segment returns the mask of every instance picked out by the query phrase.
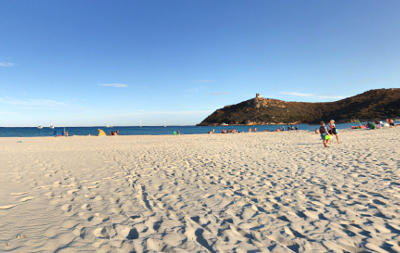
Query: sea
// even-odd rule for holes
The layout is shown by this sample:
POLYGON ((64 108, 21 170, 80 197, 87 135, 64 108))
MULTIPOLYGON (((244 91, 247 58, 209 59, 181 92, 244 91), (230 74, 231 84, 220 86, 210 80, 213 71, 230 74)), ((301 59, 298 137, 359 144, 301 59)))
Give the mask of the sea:
MULTIPOLYGON (((102 129, 107 135, 118 130, 120 135, 173 135, 179 131, 182 134, 205 134, 214 129, 215 133, 219 133, 223 130, 235 129, 239 132, 248 132, 249 128, 257 128, 257 132, 270 131, 275 131, 279 128, 284 128, 286 132, 289 126, 295 126, 293 125, 260 125, 246 126, 230 125, 228 126, 149 126, 115 126, 111 127, 101 126, 79 127, 56 127, 53 129, 49 127, 44 127, 40 129, 36 127, 0 127, 0 137, 26 137, 49 136, 59 136, 67 132, 69 136, 77 135, 79 136, 98 135, 98 129, 102 129)), ((313 131, 320 126, 319 125, 297 124, 299 130, 313 131)), ((341 124, 336 124, 337 129, 348 129, 357 123, 343 123, 341 124)))

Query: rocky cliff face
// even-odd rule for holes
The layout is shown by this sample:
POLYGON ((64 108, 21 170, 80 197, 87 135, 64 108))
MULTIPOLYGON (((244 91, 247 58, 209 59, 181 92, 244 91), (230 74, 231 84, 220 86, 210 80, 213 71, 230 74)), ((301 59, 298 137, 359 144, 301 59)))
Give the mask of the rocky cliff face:
POLYGON ((400 88, 394 88, 392 89, 383 89, 371 90, 358 95, 334 102, 320 103, 292 102, 288 102, 280 100, 258 97, 234 105, 228 106, 217 110, 200 123, 199 125, 218 125, 223 123, 232 124, 244 124, 248 125, 261 124, 296 123, 317 123, 321 120, 325 120, 334 119, 338 122, 345 122, 358 119, 361 120, 370 120, 400 117, 400 88))

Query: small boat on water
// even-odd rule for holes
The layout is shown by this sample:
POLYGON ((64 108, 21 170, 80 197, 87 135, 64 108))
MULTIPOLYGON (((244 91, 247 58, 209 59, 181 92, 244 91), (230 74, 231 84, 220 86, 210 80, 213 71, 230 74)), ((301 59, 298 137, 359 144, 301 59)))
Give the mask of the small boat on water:
POLYGON ((49 127, 50 129, 54 129, 55 128, 54 125, 51 124, 49 127))
POLYGON ((108 128, 112 128, 113 126, 107 124, 105 127, 108 128))
POLYGON ((36 127, 39 129, 43 129, 43 126, 40 125, 36 127))
POLYGON ((219 124, 222 126, 228 126, 228 124, 223 122, 224 123, 219 124))

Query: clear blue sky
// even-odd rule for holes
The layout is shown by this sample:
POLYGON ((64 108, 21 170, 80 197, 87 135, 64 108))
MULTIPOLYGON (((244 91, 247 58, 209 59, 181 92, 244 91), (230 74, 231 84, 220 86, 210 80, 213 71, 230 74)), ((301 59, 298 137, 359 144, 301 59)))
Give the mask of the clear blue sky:
POLYGON ((0 126, 73 125, 138 125, 141 119, 144 125, 179 124, 196 124, 216 109, 252 98, 258 91, 264 97, 295 101, 332 101, 375 88, 400 87, 400 0, 290 1, 269 1, 265 0, 243 1, 228 0, 224 1, 170 0, 149 1, 49 0, 2 0, 0 4, 0 126))

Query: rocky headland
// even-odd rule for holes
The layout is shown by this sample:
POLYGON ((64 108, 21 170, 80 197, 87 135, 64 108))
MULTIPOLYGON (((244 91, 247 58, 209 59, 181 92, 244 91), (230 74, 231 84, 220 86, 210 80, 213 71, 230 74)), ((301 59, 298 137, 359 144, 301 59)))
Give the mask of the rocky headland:
POLYGON ((261 97, 258 93, 255 98, 233 105, 229 105, 217 110, 206 118, 198 125, 202 126, 227 124, 234 125, 245 125, 303 123, 315 124, 322 120, 334 119, 338 122, 348 122, 356 120, 364 121, 400 117, 400 88, 392 88, 388 89, 377 89, 368 91, 357 95, 333 102, 320 102, 316 103, 302 102, 289 102, 281 100, 261 97))

